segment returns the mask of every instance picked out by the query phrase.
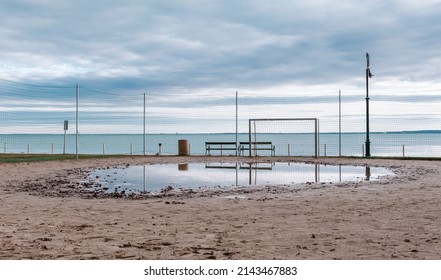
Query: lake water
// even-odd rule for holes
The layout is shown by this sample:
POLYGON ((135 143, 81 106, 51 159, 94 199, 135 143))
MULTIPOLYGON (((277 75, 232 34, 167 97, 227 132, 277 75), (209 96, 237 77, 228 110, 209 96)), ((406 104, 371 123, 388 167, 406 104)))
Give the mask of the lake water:
POLYGON ((97 169, 90 174, 89 179, 109 192, 119 191, 132 192, 158 192, 167 188, 179 189, 220 188, 235 186, 272 185, 308 183, 315 184, 370 180, 377 180, 384 176, 394 174, 389 169, 377 167, 340 166, 299 163, 259 163, 255 164, 235 163, 214 163, 164 164, 146 165, 97 169))

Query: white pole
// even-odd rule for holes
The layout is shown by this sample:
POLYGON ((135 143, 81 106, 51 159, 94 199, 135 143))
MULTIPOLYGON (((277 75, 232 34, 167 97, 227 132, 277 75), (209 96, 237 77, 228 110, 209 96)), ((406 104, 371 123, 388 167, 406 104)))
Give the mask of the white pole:
POLYGON ((133 145, 131 142, 130 147, 130 153, 132 156, 133 152, 133 145))
POLYGON ((339 157, 341 157, 341 90, 339 90, 339 157))
MULTIPOLYGON (((252 140, 251 135, 251 120, 249 120, 249 155, 251 158, 251 144, 252 140)), ((251 183, 251 176, 250 178, 250 185, 251 183)), ((251 173, 251 169, 250 167, 250 171, 251 173)))
POLYGON ((317 135, 318 139, 317 142, 318 140, 317 146, 319 150, 318 153, 319 158, 320 156, 320 128, 319 119, 317 119, 317 135))
POLYGON ((144 110, 143 117, 143 154, 145 157, 146 153, 146 121, 146 103, 145 105, 146 99, 146 95, 144 92, 144 99, 143 106, 144 110))
POLYGON ((105 143, 102 144, 103 156, 105 153, 105 143))
POLYGON ((320 153, 319 149, 318 132, 318 120, 316 119, 314 120, 315 124, 315 156, 316 158, 319 157, 320 153))
POLYGON ((237 151, 238 143, 238 91, 236 91, 236 140, 235 138, 236 142, 236 156, 238 155, 237 151))
MULTIPOLYGON (((254 121, 254 141, 255 143, 253 147, 254 151, 254 156, 257 156, 257 136, 256 125, 256 121, 254 121)), ((251 148, 251 142, 250 144, 250 150, 251 148)))
POLYGON ((290 156, 290 144, 288 144, 288 156, 290 156))
POLYGON ((318 139, 317 134, 317 119, 314 120, 315 130, 315 158, 317 158, 319 154, 318 140, 317 137, 318 139))
POLYGON ((79 157, 79 145, 78 141, 79 127, 79 86, 77 82, 76 87, 76 159, 80 158, 79 157))
POLYGON ((405 147, 406 146, 402 145, 402 156, 405 157, 405 147))
POLYGON ((65 154, 66 150, 66 130, 64 130, 64 139, 63 150, 63 154, 65 154))

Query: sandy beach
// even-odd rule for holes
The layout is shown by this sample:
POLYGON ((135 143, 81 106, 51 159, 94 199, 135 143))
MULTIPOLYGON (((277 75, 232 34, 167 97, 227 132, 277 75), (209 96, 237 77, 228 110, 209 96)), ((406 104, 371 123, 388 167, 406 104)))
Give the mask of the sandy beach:
MULTIPOLYGON (((144 157, 140 156, 11 164, 0 164, 0 259, 289 259, 440 259, 441 253, 441 161, 392 160, 340 158, 289 158, 290 161, 304 161, 331 164, 382 166, 392 168, 396 175, 376 181, 323 184, 304 184, 293 186, 262 186, 221 191, 208 190, 186 193, 170 193, 139 198, 95 196, 77 184, 86 170, 99 167, 132 165, 148 163, 228 162, 249 161, 249 158, 221 157, 144 157)), ((286 161, 287 158, 259 158, 265 161, 286 161)))

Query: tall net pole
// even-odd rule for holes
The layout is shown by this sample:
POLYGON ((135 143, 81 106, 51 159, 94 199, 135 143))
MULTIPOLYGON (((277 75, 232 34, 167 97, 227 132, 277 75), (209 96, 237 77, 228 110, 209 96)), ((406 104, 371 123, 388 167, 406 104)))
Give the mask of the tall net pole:
POLYGON ((343 156, 342 155, 341 150, 341 90, 339 90, 339 157, 343 156))
POLYGON ((144 109, 143 110, 143 154, 145 157, 146 153, 146 95, 144 92, 144 100, 143 105, 144 109))
POLYGON ((365 144, 366 144, 365 150, 365 154, 366 158, 371 156, 370 149, 370 145, 371 143, 369 137, 369 79, 373 76, 371 72, 370 71, 370 62, 369 55, 370 54, 366 53, 367 64, 366 73, 366 140, 365 144))
POLYGON ((238 91, 236 91, 236 133, 235 137, 236 145, 236 157, 238 154, 238 91))
POLYGON ((249 123, 249 157, 251 157, 252 156, 251 151, 251 147, 252 139, 251 134, 252 136, 252 132, 251 125, 252 121, 250 118, 249 123))
POLYGON ((79 86, 77 82, 76 87, 76 159, 80 158, 79 157, 79 144, 78 140, 79 128, 79 86))

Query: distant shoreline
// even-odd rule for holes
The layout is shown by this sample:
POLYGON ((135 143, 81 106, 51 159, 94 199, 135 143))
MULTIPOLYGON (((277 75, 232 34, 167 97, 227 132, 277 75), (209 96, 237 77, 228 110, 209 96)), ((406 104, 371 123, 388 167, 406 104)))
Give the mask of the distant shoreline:
MULTIPOLYGON (((441 130, 414 130, 410 131, 378 131, 370 132, 370 134, 441 134, 441 130)), ((220 132, 218 133, 146 133, 146 135, 235 135, 235 132, 226 132, 224 133, 220 132)), ((141 133, 79 133, 79 135, 138 135, 144 135, 141 133)), ((2 135, 63 135, 63 133, 41 133, 43 134, 35 133, 0 133, 0 137, 2 135)), ((262 134, 309 134, 306 132, 300 132, 298 133, 259 133, 262 134)), ((342 132, 342 134, 364 134, 367 132, 342 132)), ((320 132, 320 134, 337 134, 340 132, 320 132)), ((248 132, 238 132, 238 134, 243 134, 248 135, 248 132)), ((66 135, 75 135, 75 133, 69 133, 66 135)))

